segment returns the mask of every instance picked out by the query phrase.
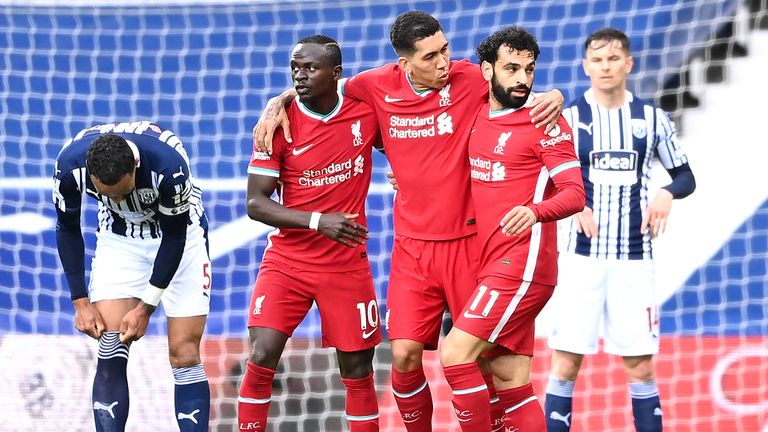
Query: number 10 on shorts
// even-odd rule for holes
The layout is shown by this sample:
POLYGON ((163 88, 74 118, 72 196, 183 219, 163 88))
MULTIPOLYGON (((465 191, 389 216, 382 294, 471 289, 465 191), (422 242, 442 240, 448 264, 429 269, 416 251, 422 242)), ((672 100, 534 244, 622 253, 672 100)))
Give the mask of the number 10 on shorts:
POLYGON ((375 329, 378 325, 379 318, 378 307, 376 300, 374 299, 367 303, 363 302, 357 303, 356 306, 359 312, 360 316, 361 330, 365 331, 369 328, 375 329))

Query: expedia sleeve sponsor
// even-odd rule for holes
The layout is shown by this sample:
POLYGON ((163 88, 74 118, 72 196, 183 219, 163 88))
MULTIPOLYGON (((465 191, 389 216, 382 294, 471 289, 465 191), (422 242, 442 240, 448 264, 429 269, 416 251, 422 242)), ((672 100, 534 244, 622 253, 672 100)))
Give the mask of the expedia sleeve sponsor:
POLYGON ((637 166, 638 152, 633 150, 605 150, 601 151, 590 151, 589 181, 595 184, 622 185, 630 185, 634 184, 638 181, 637 166))
POLYGON ((539 144, 543 147, 554 146, 559 143, 565 141, 572 141, 572 134, 565 132, 554 137, 547 139, 541 139, 539 144))

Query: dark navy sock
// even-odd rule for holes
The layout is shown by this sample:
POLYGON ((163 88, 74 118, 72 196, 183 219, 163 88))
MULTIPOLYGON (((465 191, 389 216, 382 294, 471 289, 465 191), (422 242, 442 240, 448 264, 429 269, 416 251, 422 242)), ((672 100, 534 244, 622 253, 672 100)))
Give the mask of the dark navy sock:
POLYGON ((548 432, 566 432, 570 431, 572 415, 572 403, 575 381, 563 380, 550 376, 546 391, 545 410, 546 423, 548 432))
POLYGON ((662 412, 658 390, 655 380, 639 383, 629 383, 635 427, 637 432, 662 432, 662 412))
POLYGON ((96 374, 94 379, 92 396, 94 417, 97 432, 124 432, 129 410, 129 393, 127 377, 128 346, 119 341, 119 332, 104 332, 99 341, 98 360, 96 374))
POLYGON ((208 432, 210 401, 210 391, 206 373, 201 363, 190 367, 172 369, 175 381, 175 402, 176 418, 181 432, 208 432))

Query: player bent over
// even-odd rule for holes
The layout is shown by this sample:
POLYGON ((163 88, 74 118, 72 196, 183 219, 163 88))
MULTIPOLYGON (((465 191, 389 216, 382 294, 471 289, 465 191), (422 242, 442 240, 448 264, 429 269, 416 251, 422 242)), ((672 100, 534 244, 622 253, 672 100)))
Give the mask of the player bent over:
POLYGON ((557 279, 557 246, 556 221, 584 208, 584 191, 572 142, 572 133, 562 116, 549 134, 532 126, 528 112, 533 98, 530 94, 539 47, 532 35, 519 27, 510 27, 492 34, 478 46, 477 51, 484 77, 489 83, 489 102, 480 108, 469 142, 472 191, 481 253, 478 285, 442 344, 440 354, 445 376, 453 392, 453 405, 463 431, 490 431, 491 425, 488 409, 489 391, 476 362, 482 356, 489 358, 496 392, 504 412, 504 430, 539 432, 545 429, 543 412, 535 397, 530 380, 531 359, 533 352, 535 318, 551 295, 557 279))
POLYGON ((380 141, 375 115, 369 107, 344 97, 337 92, 337 82, 342 72, 340 47, 333 39, 318 34, 301 40, 292 51, 290 64, 294 87, 298 95, 288 109, 294 143, 288 143, 280 133, 276 137, 271 155, 255 148, 248 170, 247 210, 251 218, 278 228, 269 235, 270 243, 265 252, 252 297, 248 324, 251 347, 246 373, 241 386, 238 407, 239 430, 244 431, 265 431, 273 379, 278 362, 287 340, 315 301, 321 314, 323 347, 336 347, 341 376, 346 389, 346 416, 352 432, 378 431, 378 409, 372 362, 375 346, 381 342, 378 309, 365 244, 368 237, 365 214, 365 201, 372 170, 372 147, 380 141), (277 188, 280 203, 269 199, 277 188))
POLYGON ((201 201, 202 192, 193 182, 185 149, 175 134, 147 121, 98 125, 79 132, 60 152, 55 165, 53 198, 57 214, 56 236, 59 256, 68 282, 75 311, 75 324, 78 330, 99 340, 98 360, 92 395, 95 423, 97 432, 124 431, 129 409, 129 393, 126 372, 130 344, 144 335, 151 315, 161 300, 166 314, 170 362, 175 381, 175 406, 177 422, 182 432, 208 431, 210 393, 206 374, 201 363, 199 347, 209 309, 211 276, 207 237, 208 224, 201 201), (84 277, 84 244, 80 225, 82 198, 85 194, 99 202, 97 240, 88 289, 84 277))

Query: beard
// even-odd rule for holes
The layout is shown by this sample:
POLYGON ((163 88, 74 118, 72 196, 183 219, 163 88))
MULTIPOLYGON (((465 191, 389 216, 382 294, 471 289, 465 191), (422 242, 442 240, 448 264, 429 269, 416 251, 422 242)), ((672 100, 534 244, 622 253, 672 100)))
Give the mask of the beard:
POLYGON ((491 84, 492 91, 495 98, 504 108, 508 108, 517 109, 522 107, 526 102, 530 94, 531 90, 530 88, 524 85, 519 85, 514 87, 504 88, 497 80, 495 72, 492 77, 491 84), (525 97, 517 97, 510 95, 513 90, 525 90, 525 97))

